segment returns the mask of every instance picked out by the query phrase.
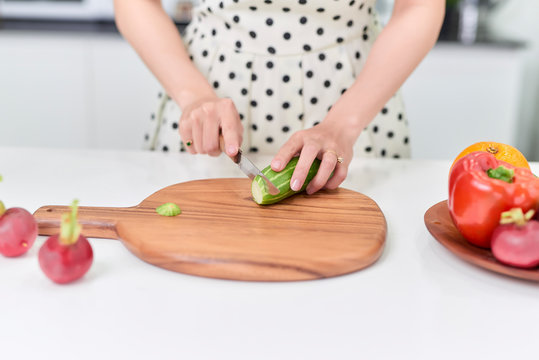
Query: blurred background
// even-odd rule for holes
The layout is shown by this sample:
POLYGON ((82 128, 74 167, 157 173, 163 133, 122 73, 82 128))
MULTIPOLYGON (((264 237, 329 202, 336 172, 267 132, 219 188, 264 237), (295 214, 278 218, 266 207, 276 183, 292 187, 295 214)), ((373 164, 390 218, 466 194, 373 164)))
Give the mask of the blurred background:
MULTIPOLYGON (((121 149, 140 149, 149 119, 157 105, 160 86, 135 53, 119 34, 114 24, 112 0, 0 0, 0 146, 14 146, 121 149)), ((477 141, 498 141, 516 146, 531 160, 539 161, 539 144, 535 139, 539 137, 539 0, 447 0, 444 24, 437 44, 405 84, 403 89, 411 130, 412 157, 422 159, 453 159, 462 149, 477 141)), ((190 19, 191 1, 163 0, 163 6, 181 30, 190 19)), ((378 0, 377 7, 382 23, 386 23, 391 15, 394 0, 378 0)))

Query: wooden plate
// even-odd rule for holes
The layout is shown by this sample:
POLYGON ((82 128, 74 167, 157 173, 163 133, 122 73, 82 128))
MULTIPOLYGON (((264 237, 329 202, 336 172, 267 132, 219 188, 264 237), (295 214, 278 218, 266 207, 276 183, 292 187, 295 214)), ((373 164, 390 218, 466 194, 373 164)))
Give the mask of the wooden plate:
POLYGON ((539 269, 522 269, 505 265, 497 261, 490 250, 478 247, 468 242, 460 233, 455 226, 450 215, 446 201, 441 201, 427 210, 424 216, 425 225, 433 237, 453 253, 459 257, 473 264, 491 271, 518 278, 528 280, 539 281, 539 269))
MULTIPOLYGON (((340 188, 333 191, 321 191, 310 196, 299 194, 273 205, 259 206, 251 199, 251 181, 247 179, 212 179, 193 181, 172 185, 154 193, 135 206, 123 208, 79 207, 79 221, 86 236, 119 239, 134 254, 146 262, 177 272, 215 278, 256 281, 286 281, 314 279, 332 277, 357 271, 374 263, 382 253, 386 236, 386 220, 375 201, 355 191, 340 188), (167 217, 156 214, 155 207, 167 202, 174 202, 180 206, 182 213, 175 217, 167 217)), ((43 235, 58 234, 61 214, 70 211, 66 206, 43 206, 34 213, 39 226, 39 233, 43 235)))

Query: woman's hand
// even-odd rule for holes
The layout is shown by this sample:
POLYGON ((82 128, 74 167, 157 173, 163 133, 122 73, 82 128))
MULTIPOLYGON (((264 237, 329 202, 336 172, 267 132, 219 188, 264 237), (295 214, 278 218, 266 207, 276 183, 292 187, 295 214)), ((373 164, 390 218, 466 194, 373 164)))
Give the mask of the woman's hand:
POLYGON ((235 156, 242 142, 243 129, 238 112, 232 100, 228 98, 220 98, 216 96, 211 96, 198 99, 184 108, 182 114, 179 125, 180 135, 188 151, 192 154, 208 154, 212 156, 217 156, 221 153, 220 142, 220 136, 223 136, 225 151, 228 156, 235 156))
POLYGON ((296 132, 291 137, 282 147, 272 161, 271 166, 274 171, 281 171, 292 158, 299 153, 300 157, 291 179, 291 189, 295 191, 300 190, 304 183, 309 170, 315 158, 321 159, 321 165, 316 175, 305 189, 308 194, 314 193, 322 188, 335 189, 343 182, 347 175, 349 165, 353 156, 353 146, 359 134, 356 130, 357 126, 354 119, 339 118, 337 110, 332 109, 323 122, 312 128, 296 132))
POLYGON ((129 41, 148 67, 164 87, 166 92, 182 109, 182 116, 180 120, 180 134, 189 152, 193 154, 197 153, 214 155, 220 155, 219 136, 220 132, 224 138, 226 153, 230 156, 236 155, 242 140, 243 131, 237 111, 231 100, 218 98, 208 81, 191 60, 174 22, 164 10, 160 0, 133 1, 129 0, 114 0, 116 23, 123 36, 129 41))
POLYGON ((364 66, 354 82, 331 109, 323 122, 313 128, 297 132, 283 146, 273 160, 271 166, 274 171, 281 171, 291 158, 299 153, 300 157, 291 180, 291 189, 296 190, 301 189, 313 160, 317 157, 323 161, 317 174, 307 187, 307 193, 311 194, 324 187, 332 189, 338 187, 346 177, 353 152, 352 148, 360 133, 398 89, 436 42, 443 19, 445 6, 445 0, 396 0, 391 19, 375 42, 364 66), (343 163, 336 162, 338 156, 343 158, 343 163), (358 107, 358 99, 362 101, 358 107))

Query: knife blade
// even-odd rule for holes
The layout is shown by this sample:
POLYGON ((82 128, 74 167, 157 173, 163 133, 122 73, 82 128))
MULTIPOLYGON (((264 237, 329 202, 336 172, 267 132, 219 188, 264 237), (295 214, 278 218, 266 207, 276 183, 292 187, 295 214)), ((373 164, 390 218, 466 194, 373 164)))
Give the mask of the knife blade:
POLYGON ((276 195, 280 193, 280 190, 260 171, 256 165, 243 155, 243 152, 240 147, 237 154, 233 157, 226 155, 224 139, 221 133, 219 139, 219 143, 221 151, 235 163, 239 166, 240 170, 252 180, 257 176, 260 176, 264 181, 266 190, 272 195, 276 195))
POLYGON ((250 161, 247 157, 244 156, 242 150, 238 148, 238 152, 235 157, 230 158, 239 166, 240 170, 252 180, 257 176, 260 176, 264 180, 266 188, 271 195, 276 195, 280 193, 279 189, 258 169, 256 165, 250 161))

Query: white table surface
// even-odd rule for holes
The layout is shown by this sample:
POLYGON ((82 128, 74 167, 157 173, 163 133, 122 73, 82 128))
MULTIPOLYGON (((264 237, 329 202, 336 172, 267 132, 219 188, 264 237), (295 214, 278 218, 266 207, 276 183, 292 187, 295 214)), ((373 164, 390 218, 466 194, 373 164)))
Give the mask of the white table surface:
MULTIPOLYGON (((136 258, 118 240, 90 239, 94 252, 94 265, 82 280, 63 286, 54 284, 44 276, 38 266, 37 251, 46 238, 41 236, 25 256, 13 259, 0 257, 0 359, 373 359, 507 359, 538 357, 539 287, 537 283, 518 280, 484 270, 460 260, 438 243, 428 232, 422 217, 430 206, 447 197, 447 177, 450 161, 389 160, 357 160, 351 164, 349 177, 342 186, 364 193, 376 201, 386 216, 388 227, 387 243, 382 257, 372 266, 359 272, 331 279, 286 283, 259 283, 209 279, 176 273, 155 267, 136 258)), ((8 207, 21 206, 32 212, 44 204, 68 204, 77 197, 83 206, 132 206, 157 190, 174 183, 205 178, 243 176, 226 158, 143 152, 0 148, 0 173, 5 177, 0 186, 0 197, 8 207)), ((269 157, 252 157, 260 167, 269 163, 269 157)), ((532 170, 539 174, 539 163, 533 163, 532 170)))

